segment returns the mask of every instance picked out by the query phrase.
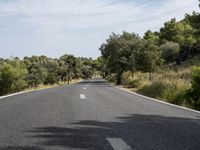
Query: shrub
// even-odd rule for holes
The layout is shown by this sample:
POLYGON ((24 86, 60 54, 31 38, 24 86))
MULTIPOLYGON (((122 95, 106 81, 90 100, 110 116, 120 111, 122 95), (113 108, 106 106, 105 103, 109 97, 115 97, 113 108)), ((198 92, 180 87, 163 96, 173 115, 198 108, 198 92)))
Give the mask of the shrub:
POLYGON ((123 72, 122 78, 122 82, 124 86, 125 84, 125 87, 132 88, 140 88, 148 84, 149 84, 150 80, 149 82, 149 74, 147 73, 136 72, 133 74, 130 72, 125 72, 124 74, 123 72))
POLYGON ((132 80, 131 79, 128 83, 129 88, 137 88, 139 85, 139 81, 136 79, 132 80))
POLYGON ((140 93, 151 97, 160 99, 165 100, 169 102, 174 104, 183 105, 184 103, 183 94, 184 96, 185 91, 189 88, 189 84, 187 81, 179 79, 179 80, 160 79, 160 80, 152 82, 150 85, 147 85, 140 89, 139 91, 140 93))
POLYGON ((19 61, 15 60, 12 60, 8 63, 4 63, 0 68, 0 95, 3 95, 11 93, 20 91, 26 88, 27 84, 25 80, 25 79, 27 72, 27 71, 19 61))
POLYGON ((194 109, 196 109, 200 110, 200 67, 193 67, 192 70, 192 87, 186 92, 185 96, 186 100, 190 106, 191 105, 194 109))
POLYGON ((52 73, 49 73, 46 78, 44 82, 45 85, 50 84, 52 85, 59 82, 58 81, 56 74, 52 73))
POLYGON ((161 81, 156 81, 152 83, 152 84, 144 86, 144 87, 139 90, 139 93, 141 93, 147 96, 149 96, 155 98, 160 98, 162 95, 164 91, 167 87, 167 84, 165 82, 161 81))
POLYGON ((180 49, 180 48, 179 44, 171 42, 166 42, 166 43, 160 46, 160 50, 162 51, 162 57, 167 63, 174 62, 175 62, 179 53, 180 49))
POLYGON ((168 85, 168 86, 164 91, 161 98, 166 100, 171 103, 179 105, 183 105, 185 103, 183 97, 185 92, 190 86, 190 85, 186 80, 182 80, 180 79, 178 80, 171 80, 168 85))

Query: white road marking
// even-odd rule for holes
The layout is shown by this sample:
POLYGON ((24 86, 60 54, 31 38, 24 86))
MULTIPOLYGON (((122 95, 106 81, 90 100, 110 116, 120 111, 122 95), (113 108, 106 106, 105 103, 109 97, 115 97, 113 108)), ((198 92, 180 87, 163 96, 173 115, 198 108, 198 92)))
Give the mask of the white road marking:
MULTIPOLYGON (((47 88, 42 89, 30 90, 24 91, 11 94, 3 96, 0 96, 0 99, 2 99, 15 96, 24 94, 34 92, 42 91, 55 88, 56 87, 49 87, 47 88)), ((74 85, 77 83, 74 83, 70 85, 74 85)))
POLYGON ((1 99, 14 96, 23 94, 31 92, 33 92, 33 90, 29 90, 31 91, 20 92, 8 95, 4 96, 1 96, 0 99, 1 99))
POLYGON ((80 94, 80 99, 86 99, 86 98, 85 94, 80 94))
POLYGON ((83 86, 83 90, 86 90, 88 88, 84 87, 83 86))
POLYGON ((89 85, 85 85, 88 87, 89 87, 89 85))
POLYGON ((113 148, 115 150, 132 150, 131 147, 126 144, 122 139, 118 138, 106 138, 106 139, 110 144, 113 148))

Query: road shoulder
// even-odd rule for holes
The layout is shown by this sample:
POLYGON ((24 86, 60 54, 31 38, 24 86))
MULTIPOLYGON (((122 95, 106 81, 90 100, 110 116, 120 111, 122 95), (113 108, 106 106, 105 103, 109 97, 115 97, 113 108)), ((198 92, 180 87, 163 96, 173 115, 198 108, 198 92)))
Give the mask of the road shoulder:
POLYGON ((160 100, 153 98, 148 97, 137 93, 130 90, 121 86, 115 86, 116 88, 125 92, 138 96, 143 98, 147 100, 149 100, 160 103, 174 107, 185 110, 193 112, 200 114, 200 111, 195 110, 181 106, 180 106, 173 104, 160 100))

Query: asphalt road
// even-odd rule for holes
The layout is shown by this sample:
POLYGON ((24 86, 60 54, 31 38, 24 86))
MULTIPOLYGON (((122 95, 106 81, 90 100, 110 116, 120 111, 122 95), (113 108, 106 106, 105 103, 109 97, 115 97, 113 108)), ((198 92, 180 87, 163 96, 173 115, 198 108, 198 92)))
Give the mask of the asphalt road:
POLYGON ((112 86, 100 79, 93 79, 69 86, 65 86, 18 95, 2 99, 0 99, 0 150, 54 150, 67 149, 74 150, 162 150, 200 150, 200 113, 185 110, 146 99, 120 90, 112 86))

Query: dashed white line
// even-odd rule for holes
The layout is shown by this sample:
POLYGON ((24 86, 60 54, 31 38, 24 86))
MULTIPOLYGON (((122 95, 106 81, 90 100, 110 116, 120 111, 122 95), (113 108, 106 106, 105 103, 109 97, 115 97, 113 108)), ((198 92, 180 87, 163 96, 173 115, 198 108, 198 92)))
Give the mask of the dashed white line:
POLYGON ((126 144, 122 139, 118 138, 106 138, 106 139, 110 144, 113 148, 115 150, 132 150, 131 147, 126 144))
POLYGON ((86 99, 86 98, 85 94, 80 94, 80 99, 86 99))
POLYGON ((86 90, 88 88, 84 87, 83 86, 83 90, 86 90))

